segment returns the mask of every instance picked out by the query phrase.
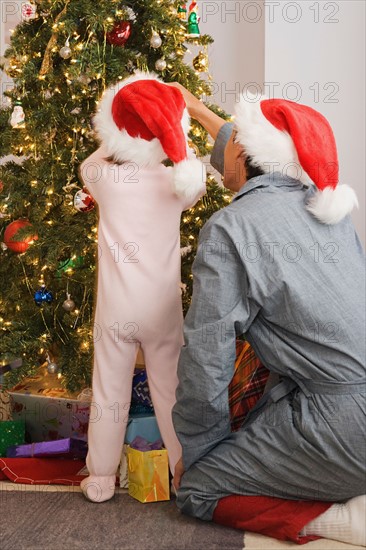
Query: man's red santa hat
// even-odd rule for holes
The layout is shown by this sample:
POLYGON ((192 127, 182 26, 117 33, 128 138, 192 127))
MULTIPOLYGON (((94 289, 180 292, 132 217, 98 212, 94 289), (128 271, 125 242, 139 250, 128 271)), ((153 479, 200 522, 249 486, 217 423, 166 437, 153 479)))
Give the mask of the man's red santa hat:
POLYGON ((194 199, 206 180, 205 166, 195 158, 194 154, 188 147, 187 140, 190 122, 183 95, 178 89, 162 83, 154 73, 138 72, 132 76, 107 89, 100 101, 98 111, 94 118, 95 130, 107 153, 119 162, 134 162, 140 167, 153 167, 168 158, 174 163, 173 174, 173 183, 176 194, 188 199, 194 199))
POLYGON ((336 145, 332 129, 324 116, 310 107, 287 100, 259 98, 248 93, 241 98, 236 109, 235 125, 237 130, 237 140, 244 148, 246 155, 251 157, 253 165, 260 167, 265 173, 280 172, 285 175, 310 184, 309 178, 318 189, 307 205, 307 209, 322 223, 335 224, 352 211, 353 207, 358 205, 356 194, 350 186, 338 184, 339 168, 336 145))

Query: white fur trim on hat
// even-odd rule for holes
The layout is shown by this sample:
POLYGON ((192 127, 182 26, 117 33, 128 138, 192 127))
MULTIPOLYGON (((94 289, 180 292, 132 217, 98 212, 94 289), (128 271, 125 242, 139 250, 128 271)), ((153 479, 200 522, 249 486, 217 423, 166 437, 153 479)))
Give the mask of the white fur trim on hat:
POLYGON ((282 175, 296 179, 308 184, 310 179, 302 168, 292 139, 288 133, 279 130, 267 120, 262 111, 260 106, 260 102, 267 99, 265 96, 258 97, 246 91, 246 98, 242 97, 236 107, 235 114, 235 125, 237 132, 237 138, 240 144, 244 147, 245 153, 251 157, 253 165, 259 167, 266 173, 280 172, 282 175))
POLYGON ((345 184, 338 184, 336 188, 326 187, 323 191, 317 190, 314 196, 309 201, 306 207, 309 212, 321 222, 325 224, 335 224, 342 220, 346 215, 350 213, 355 206, 358 207, 358 200, 355 191, 349 186, 345 184))
POLYGON ((199 194, 204 194, 206 179, 206 168, 204 164, 195 158, 189 158, 176 164, 173 169, 173 181, 174 189, 177 195, 189 201, 193 201, 196 197, 197 200, 199 194))
MULTIPOLYGON (((124 130, 120 130, 114 122, 112 114, 112 103, 117 93, 124 87, 140 80, 156 80, 163 83, 155 73, 146 73, 138 70, 134 75, 129 78, 117 83, 106 90, 99 103, 98 111, 93 120, 96 133, 99 140, 104 146, 108 154, 120 162, 135 162, 138 166, 145 167, 154 166, 162 162, 167 156, 162 147, 159 139, 155 138, 150 141, 137 137, 132 137, 124 130)), ((182 125, 184 134, 186 139, 189 131, 190 121, 187 109, 185 109, 182 118, 182 125)))

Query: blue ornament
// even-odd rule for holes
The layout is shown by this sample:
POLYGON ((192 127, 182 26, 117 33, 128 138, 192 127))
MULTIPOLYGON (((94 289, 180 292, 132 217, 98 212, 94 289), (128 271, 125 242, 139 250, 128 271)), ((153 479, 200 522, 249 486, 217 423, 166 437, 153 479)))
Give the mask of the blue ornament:
POLYGON ((43 285, 40 289, 35 292, 34 297, 34 298, 36 305, 40 306, 44 303, 46 303, 50 304, 53 300, 53 296, 51 292, 46 289, 45 285, 43 285))

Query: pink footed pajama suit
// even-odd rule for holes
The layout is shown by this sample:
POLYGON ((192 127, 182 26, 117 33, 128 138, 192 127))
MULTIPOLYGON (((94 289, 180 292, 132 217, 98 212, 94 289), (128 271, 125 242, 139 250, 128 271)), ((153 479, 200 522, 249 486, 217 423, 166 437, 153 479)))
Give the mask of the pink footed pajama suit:
MULTIPOLYGON (((138 346, 143 350, 151 395, 161 435, 168 452, 170 468, 173 474, 175 465, 181 456, 181 447, 176 436, 172 422, 171 410, 175 402, 175 392, 177 385, 177 364, 183 340, 182 330, 183 320, 180 285, 180 218, 182 211, 194 205, 205 192, 202 164, 199 184, 188 194, 178 193, 174 186, 175 168, 164 166, 161 162, 148 166, 141 166, 135 161, 118 164, 109 160, 111 149, 104 138, 101 147, 82 163, 80 171, 83 181, 99 206, 97 302, 94 325, 94 348, 93 397, 88 432, 89 451, 86 462, 90 476, 82 482, 81 487, 86 497, 95 502, 107 501, 114 493, 117 469, 120 461, 130 406, 133 375, 138 346)), ((147 76, 150 84, 179 92, 147 76)), ((185 160, 187 165, 198 163, 196 159, 185 160)), ((96 124, 102 137, 101 124, 96 124)), ((108 94, 115 98, 116 90, 108 94)))

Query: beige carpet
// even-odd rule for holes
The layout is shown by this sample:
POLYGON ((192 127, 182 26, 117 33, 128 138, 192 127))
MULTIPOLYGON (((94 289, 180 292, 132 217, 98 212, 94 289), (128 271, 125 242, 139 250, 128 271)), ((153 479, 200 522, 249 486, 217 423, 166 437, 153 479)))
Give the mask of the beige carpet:
MULTIPOLYGON (((289 542, 284 542, 260 535, 250 533, 246 533, 243 538, 243 548, 246 550, 291 550, 303 548, 307 550, 365 550, 363 547, 350 545, 324 539, 308 543, 300 546, 289 542)), ((16 484, 9 481, 0 481, 0 492, 8 491, 34 491, 38 493, 45 492, 81 492, 79 487, 72 487, 60 485, 34 485, 16 484)), ((116 493, 126 493, 126 490, 117 488, 116 493)), ((197 550, 193 545, 191 550, 197 550)), ((204 550, 211 550, 208 546, 204 550)), ((43 550, 40 546, 37 550, 43 550)), ((68 550, 72 550, 70 547, 68 550)), ((89 550, 93 550, 91 547, 89 550)), ((152 548, 150 550, 156 550, 152 548)))

